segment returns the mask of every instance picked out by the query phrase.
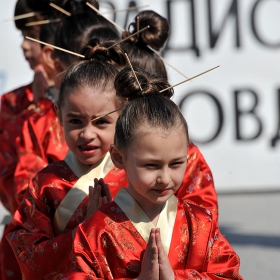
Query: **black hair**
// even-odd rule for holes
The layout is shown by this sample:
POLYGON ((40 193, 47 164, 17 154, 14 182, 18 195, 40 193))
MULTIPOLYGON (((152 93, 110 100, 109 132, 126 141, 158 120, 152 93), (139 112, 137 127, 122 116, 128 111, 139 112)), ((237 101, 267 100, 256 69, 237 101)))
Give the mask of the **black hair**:
POLYGON ((169 34, 169 24, 167 20, 163 17, 157 13, 151 10, 147 10, 141 12, 135 17, 134 22, 130 23, 129 30, 132 29, 131 31, 124 31, 121 37, 125 38, 137 31, 137 21, 139 24, 139 30, 144 28, 150 25, 150 27, 136 36, 130 37, 130 39, 122 43, 123 48, 127 53, 133 66, 137 66, 145 69, 151 73, 156 73, 157 75, 167 79, 167 72, 165 66, 163 62, 159 56, 154 50, 159 51, 164 45, 168 38, 169 34))
MULTIPOLYGON (((108 41, 102 42, 98 39, 94 39, 89 42, 86 47, 83 48, 81 53, 85 56, 84 60, 72 65, 67 71, 61 82, 58 100, 58 106, 61 108, 64 104, 65 95, 69 92, 73 92, 78 88, 84 86, 89 86, 93 88, 100 88, 107 89, 112 88, 113 93, 115 91, 114 86, 114 81, 119 69, 117 68, 122 67, 127 63, 122 49, 118 45, 114 46, 115 42, 113 41, 108 41)), ((123 106, 122 98, 118 98, 120 102, 119 106, 123 106)))
POLYGON ((134 70, 141 87, 141 89, 138 84, 131 69, 127 67, 120 71, 115 80, 116 95, 128 100, 128 104, 123 109, 117 121, 116 126, 114 142, 119 149, 127 148, 132 142, 136 134, 144 123, 153 127, 159 127, 164 131, 170 130, 174 127, 182 128, 185 133, 187 142, 189 141, 188 131, 188 127, 185 119, 177 105, 170 99, 173 95, 173 89, 163 90, 170 87, 167 81, 161 77, 149 73, 143 69, 134 66, 134 70))
MULTIPOLYGON (((72 51, 73 52, 79 53, 81 49, 91 38, 96 37, 107 39, 119 39, 119 34, 115 27, 104 18, 94 12, 84 12, 86 13, 77 14, 66 18, 60 23, 56 32, 54 42, 55 46, 72 51)), ((76 57, 72 55, 55 49, 54 53, 54 57, 59 59, 64 65, 69 66, 76 61, 76 57)))

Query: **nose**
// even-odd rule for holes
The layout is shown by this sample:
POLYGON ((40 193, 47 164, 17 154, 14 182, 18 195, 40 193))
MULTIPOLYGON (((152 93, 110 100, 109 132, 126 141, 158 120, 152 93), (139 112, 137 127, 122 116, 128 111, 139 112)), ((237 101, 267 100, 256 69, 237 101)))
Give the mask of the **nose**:
POLYGON ((168 186, 171 180, 171 177, 170 176, 168 167, 161 169, 158 175, 157 179, 157 183, 162 185, 166 187, 167 186, 168 186))
POLYGON ((25 51, 29 50, 30 46, 30 45, 27 39, 24 37, 22 42, 21 45, 22 50, 25 51))
POLYGON ((89 141, 93 140, 97 137, 96 128, 91 125, 87 125, 89 126, 84 127, 80 134, 80 137, 84 139, 85 141, 89 141))

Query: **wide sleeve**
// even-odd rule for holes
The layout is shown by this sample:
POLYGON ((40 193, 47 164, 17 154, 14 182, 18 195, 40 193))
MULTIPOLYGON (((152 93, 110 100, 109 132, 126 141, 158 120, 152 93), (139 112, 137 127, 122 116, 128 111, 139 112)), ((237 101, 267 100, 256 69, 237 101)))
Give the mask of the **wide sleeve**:
MULTIPOLYGON (((6 237, 13 250, 23 275, 24 279, 58 279, 53 276, 58 275, 63 267, 65 256, 70 252, 72 241, 72 232, 69 231, 58 236, 55 236, 52 224, 56 203, 60 202, 53 193, 51 186, 45 186, 37 187, 40 180, 40 176, 36 176, 31 182, 18 209, 15 213, 12 221, 8 227, 6 237), (41 194, 40 189, 49 188, 49 193, 41 194), (47 261, 50 257, 52 261, 47 261)), ((40 175, 45 177, 45 174, 40 175)))
POLYGON ((197 146, 190 142, 188 149, 188 158, 186 171, 184 176, 183 181, 179 189, 176 194, 177 197, 183 200, 187 199, 188 200, 195 204, 203 207, 211 211, 213 219, 218 218, 218 205, 217 196, 214 184, 212 173, 208 165, 200 151, 197 146))
POLYGON ((202 268, 196 269, 195 260, 197 255, 197 258, 202 257, 197 254, 203 254, 200 252, 189 252, 191 255, 187 263, 187 268, 183 270, 174 270, 175 280, 183 280, 188 279, 193 280, 200 279, 223 280, 227 279, 238 280, 243 280, 239 273, 240 259, 224 236, 220 232, 217 227, 214 234, 209 240, 208 245, 207 255, 205 257, 204 264, 202 268))
POLYGON ((18 203, 20 202, 24 191, 27 187, 30 180, 42 169, 50 163, 65 159, 68 148, 64 140, 63 131, 52 106, 45 109, 43 113, 35 115, 28 119, 23 123, 21 136, 16 139, 16 147, 19 159, 15 171, 14 178, 15 192, 18 198, 18 203))
POLYGON ((113 267, 118 270, 118 275, 122 274, 121 270, 125 271, 125 267, 121 268, 116 261, 118 252, 118 242, 114 243, 115 237, 105 230, 106 226, 104 223, 104 213, 97 211, 88 220, 78 226, 74 237, 72 250, 69 256, 67 271, 60 279, 65 280, 73 280, 77 279, 82 280, 91 280, 108 279, 125 280, 134 279, 135 277, 128 278, 126 277, 114 277, 112 271, 113 267))
POLYGON ((0 122, 0 130, 2 129, 6 122, 10 120, 13 117, 20 113, 33 103, 33 94, 31 91, 32 84, 28 84, 30 85, 23 86, 10 92, 6 93, 1 96, 0 122))

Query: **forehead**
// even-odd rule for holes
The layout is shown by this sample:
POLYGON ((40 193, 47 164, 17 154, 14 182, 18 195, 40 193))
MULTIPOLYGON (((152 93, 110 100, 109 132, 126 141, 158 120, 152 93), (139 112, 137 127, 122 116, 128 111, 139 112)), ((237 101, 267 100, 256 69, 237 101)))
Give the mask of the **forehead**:
POLYGON ((95 88, 87 86, 79 86, 75 90, 69 91, 65 94, 64 109, 70 110, 87 111, 91 111, 95 113, 101 112, 104 113, 112 111, 116 109, 117 105, 116 99, 117 98, 113 90, 107 89, 95 88))
POLYGON ((175 141, 180 142, 180 146, 182 144, 188 144, 187 136, 185 132, 184 127, 181 125, 173 126, 172 128, 168 129, 167 129, 163 127, 157 127, 146 124, 142 124, 144 125, 141 125, 137 128, 135 128, 135 132, 133 136, 132 145, 135 146, 144 145, 149 146, 157 146, 164 145, 161 147, 165 148, 165 145, 168 145, 175 146, 175 141), (172 144, 174 140, 174 145, 172 145, 172 144))

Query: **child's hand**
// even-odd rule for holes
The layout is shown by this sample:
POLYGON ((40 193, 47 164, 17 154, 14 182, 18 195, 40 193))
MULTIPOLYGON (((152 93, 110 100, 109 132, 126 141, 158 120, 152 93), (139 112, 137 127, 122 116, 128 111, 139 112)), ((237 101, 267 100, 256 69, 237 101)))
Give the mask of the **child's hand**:
POLYGON ((99 179, 99 180, 95 178, 94 181, 94 187, 90 186, 89 187, 89 196, 87 209, 87 213, 85 219, 85 220, 91 215, 100 207, 105 204, 112 201, 112 199, 110 191, 107 184, 105 184, 103 179, 99 179))
POLYGON ((155 231, 155 238, 158 251, 159 272, 159 276, 160 280, 174 280, 174 273, 171 266, 167 255, 162 245, 161 240, 160 234, 160 230, 158 227, 155 231))
POLYGON ((96 179, 95 179, 101 187, 101 194, 102 200, 99 205, 98 208, 103 205, 112 201, 112 198, 111 193, 109 189, 108 184, 105 184, 104 180, 102 178, 98 180, 96 179))
POLYGON ((50 85, 49 82, 48 76, 44 68, 41 64, 38 64, 34 69, 34 78, 32 86, 32 90, 34 97, 34 103, 37 103, 40 98, 45 97, 46 92, 50 85))
POLYGON ((159 280, 159 272, 158 255, 158 251, 155 238, 155 229, 152 229, 150 235, 149 239, 143 258, 141 266, 141 271, 138 277, 137 276, 137 280, 159 280))

